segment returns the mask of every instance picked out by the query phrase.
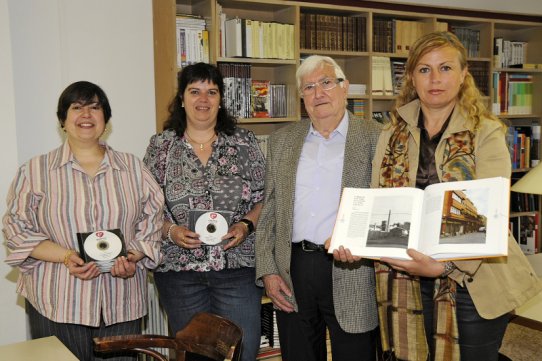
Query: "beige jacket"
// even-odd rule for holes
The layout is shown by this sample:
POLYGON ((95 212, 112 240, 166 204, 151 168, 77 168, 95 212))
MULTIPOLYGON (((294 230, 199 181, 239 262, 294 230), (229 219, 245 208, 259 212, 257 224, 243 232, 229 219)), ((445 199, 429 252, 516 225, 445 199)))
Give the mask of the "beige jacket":
MULTIPOLYGON (((467 287, 479 314, 486 319, 491 319, 513 310, 534 296, 542 290, 542 285, 516 241, 510 235, 508 257, 479 260, 457 261, 453 262, 459 268, 449 276, 461 285, 467 287)), ((511 173, 510 155, 507 148, 503 131, 499 123, 488 119, 483 119, 475 131, 473 123, 465 119, 456 107, 449 124, 438 145, 435 154, 438 176, 442 181, 442 171, 441 167, 447 138, 452 134, 466 130, 474 133, 475 164, 476 178, 486 178, 500 176, 509 178, 511 173)), ((407 122, 410 133, 408 148, 408 154, 410 166, 409 173, 410 186, 415 187, 419 156, 420 130, 417 126, 420 108, 419 101, 415 100, 399 109, 400 116, 407 122)), ((373 160, 372 187, 378 187, 379 171, 389 139, 393 131, 392 127, 386 127, 380 136, 375 156, 373 160)))

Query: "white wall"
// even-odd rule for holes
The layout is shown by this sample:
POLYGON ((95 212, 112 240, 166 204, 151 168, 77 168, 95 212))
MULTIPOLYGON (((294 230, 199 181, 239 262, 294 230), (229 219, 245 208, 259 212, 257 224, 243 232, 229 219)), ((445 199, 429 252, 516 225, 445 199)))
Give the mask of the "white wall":
MULTIPOLYGON (((10 22, 7 9, 7 0, 0 0, 0 47, 2 55, 0 57, 0 122, 1 126, 0 137, 0 157, 1 161, 0 182, 0 215, 5 213, 5 201, 8 188, 18 165, 16 134, 14 87, 12 68, 12 58, 10 34, 10 22)), ((18 298, 15 292, 15 283, 17 276, 16 272, 0 260, 0 310, 3 325, 0 329, 0 344, 22 340, 25 336, 25 318, 22 309, 22 300, 18 298)), ((0 259, 4 260, 6 253, 3 245, 0 249, 0 259)))
POLYGON ((500 12, 507 12, 530 15, 542 15, 542 0, 517 0, 513 1, 509 0, 457 0, 453 1, 447 0, 402 0, 398 1, 390 0, 373 0, 375 1, 393 3, 400 3, 418 5, 424 5, 448 8, 450 7, 454 8, 500 12))
MULTIPOLYGON (((152 27, 152 0, 0 0, 0 120, 2 128, 0 132, 0 149, 2 169, 0 173, 0 215, 4 215, 6 194, 17 167, 32 156, 46 152, 59 146, 62 140, 57 124, 56 107, 58 97, 62 90, 73 81, 86 80, 96 83, 102 87, 108 96, 112 107, 112 132, 107 142, 118 150, 130 152, 142 157, 150 137, 155 131, 154 75, 152 27)), ((26 333, 24 309, 21 302, 16 302, 15 285, 16 273, 2 261, 0 265, 0 301, 2 325, 0 329, 0 345, 26 339, 26 333)), ((4 246, 0 249, 0 259, 5 259, 6 250, 4 246)))

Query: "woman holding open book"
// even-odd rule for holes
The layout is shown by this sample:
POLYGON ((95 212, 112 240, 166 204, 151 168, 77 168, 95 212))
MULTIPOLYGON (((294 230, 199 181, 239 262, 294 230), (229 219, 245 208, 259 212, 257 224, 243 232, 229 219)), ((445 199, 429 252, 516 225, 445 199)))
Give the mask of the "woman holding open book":
MULTIPOLYGON (((377 296, 381 325, 383 349, 392 351, 400 360, 459 360, 466 361, 497 360, 499 350, 508 321, 508 312, 512 311, 541 290, 541 285, 514 239, 510 237, 508 257, 448 262, 442 263, 414 250, 407 251, 412 260, 382 259, 375 264, 377 279, 377 296)), ((476 179, 500 176, 509 178, 511 171, 510 157, 505 141, 505 126, 484 107, 480 94, 468 69, 466 51, 456 36, 448 32, 434 32, 421 37, 411 48, 407 62, 403 87, 392 114, 392 124, 381 134, 373 164, 372 187, 398 187, 409 186, 423 189, 432 183, 476 179)))
MULTIPOLYGON (((509 238, 508 257, 447 262, 438 262, 432 258, 412 249, 407 251, 412 260, 381 258, 375 265, 377 281, 377 297, 383 350, 400 360, 478 361, 498 359, 498 353, 508 321, 508 314, 541 290, 540 283, 514 239, 509 238)), ((381 134, 373 163, 372 187, 415 187, 423 189, 429 185, 440 182, 468 180, 501 176, 509 178, 511 171, 510 157, 505 141, 505 126, 487 110, 481 101, 481 96, 467 67, 467 58, 465 49, 456 36, 448 32, 434 32, 419 38, 410 50, 402 90, 392 114, 392 122, 381 134)), ((341 250, 334 257, 343 260, 353 260, 349 251, 341 250)))

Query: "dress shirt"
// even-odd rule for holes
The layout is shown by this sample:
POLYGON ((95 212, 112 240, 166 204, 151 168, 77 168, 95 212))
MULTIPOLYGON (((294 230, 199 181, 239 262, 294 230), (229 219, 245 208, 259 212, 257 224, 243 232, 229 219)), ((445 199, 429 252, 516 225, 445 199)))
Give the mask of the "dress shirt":
POLYGON ((293 229, 292 242, 299 242, 304 239, 317 244, 324 244, 326 239, 330 237, 333 229, 340 200, 345 146, 349 120, 347 111, 337 127, 326 140, 316 129, 311 125, 303 146, 297 170, 293 219, 293 229))
POLYGON ((48 153, 34 158, 21 166, 10 188, 7 199, 7 212, 2 220, 9 253, 6 262, 12 266, 18 266, 20 273, 16 290, 31 303, 39 313, 55 322, 99 326, 102 316, 106 325, 138 319, 147 313, 147 268, 155 268, 160 260, 160 248, 164 198, 160 188, 141 160, 130 154, 117 152, 104 144, 105 156, 96 175, 92 178, 86 174, 72 153, 67 140, 61 147, 48 153), (78 249, 76 233, 112 229, 119 228, 124 236, 127 250, 137 250, 147 255, 137 264, 135 276, 127 279, 112 277, 110 273, 104 273, 91 280, 81 280, 69 274, 69 270, 64 264, 39 260, 30 257, 31 252, 42 240, 50 240, 68 249, 78 249))

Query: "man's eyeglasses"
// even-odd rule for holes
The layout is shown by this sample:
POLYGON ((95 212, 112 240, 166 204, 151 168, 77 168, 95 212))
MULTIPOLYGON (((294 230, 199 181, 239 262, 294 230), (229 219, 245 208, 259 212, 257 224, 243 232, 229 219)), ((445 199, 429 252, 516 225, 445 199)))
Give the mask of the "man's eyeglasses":
POLYGON ((304 96, 312 95, 315 91, 317 86, 319 86, 322 90, 327 91, 329 91, 333 89, 339 84, 345 80, 342 78, 332 79, 334 78, 327 78, 314 83, 307 83, 301 87, 301 94, 304 96))

